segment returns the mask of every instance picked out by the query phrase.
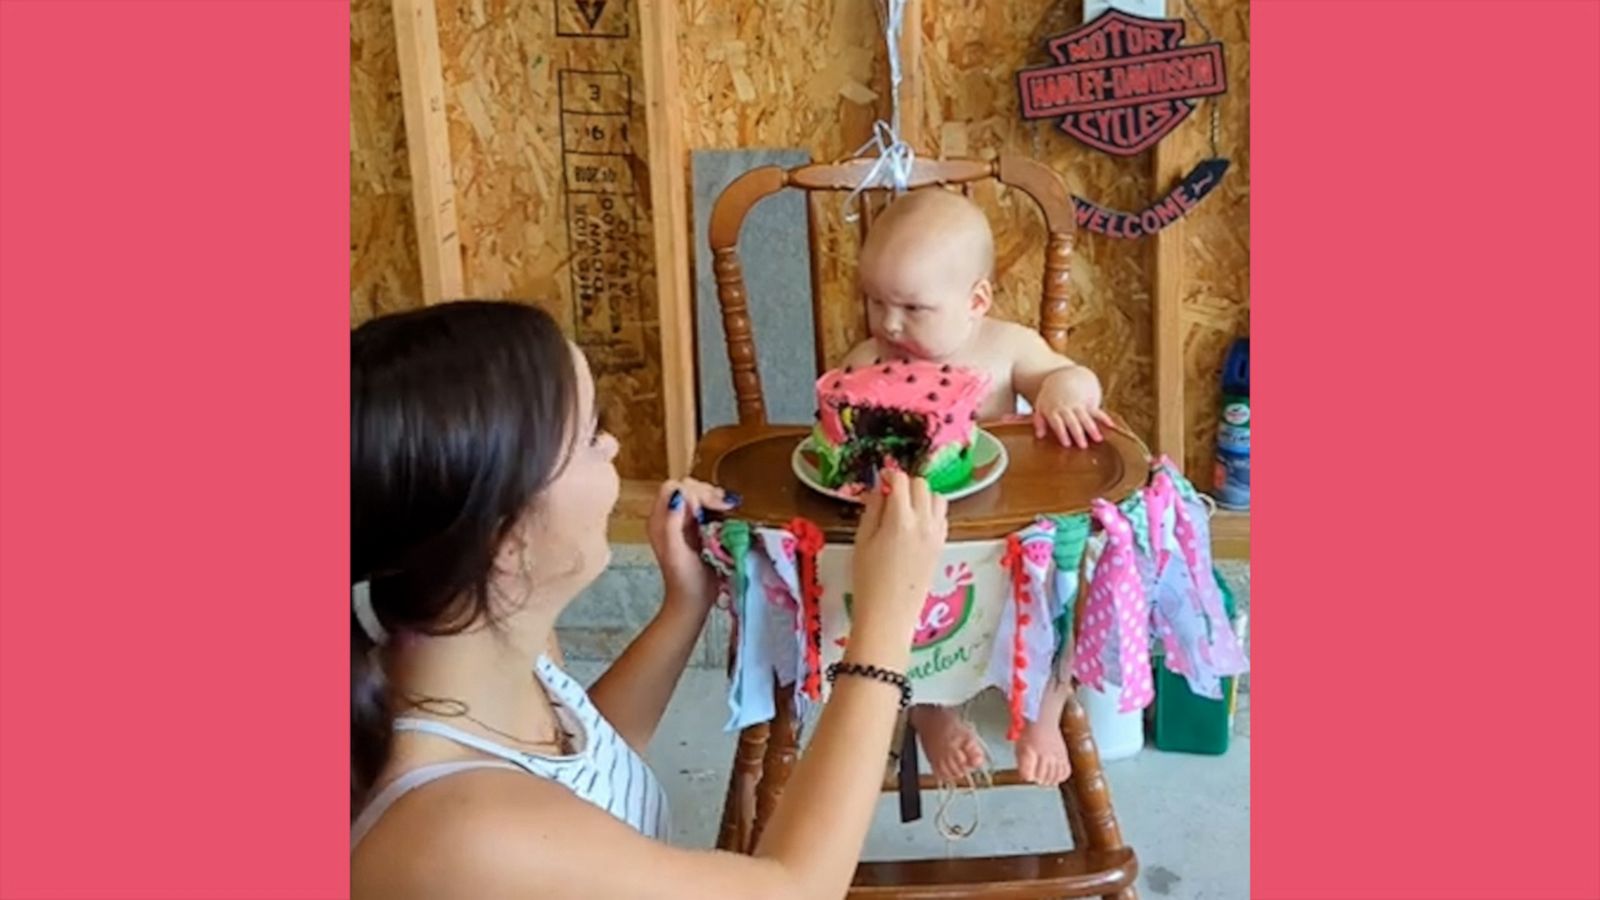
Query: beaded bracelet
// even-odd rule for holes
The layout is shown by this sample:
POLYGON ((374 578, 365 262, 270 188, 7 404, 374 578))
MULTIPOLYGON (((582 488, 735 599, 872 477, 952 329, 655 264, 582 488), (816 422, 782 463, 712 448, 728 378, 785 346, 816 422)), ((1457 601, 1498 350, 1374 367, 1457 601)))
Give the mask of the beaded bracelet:
POLYGON ((912 690, 909 681, 905 675, 875 666, 844 662, 828 665, 826 672, 827 681, 832 684, 840 674, 860 676, 877 680, 898 688, 901 695, 899 707, 902 711, 911 704, 912 690))

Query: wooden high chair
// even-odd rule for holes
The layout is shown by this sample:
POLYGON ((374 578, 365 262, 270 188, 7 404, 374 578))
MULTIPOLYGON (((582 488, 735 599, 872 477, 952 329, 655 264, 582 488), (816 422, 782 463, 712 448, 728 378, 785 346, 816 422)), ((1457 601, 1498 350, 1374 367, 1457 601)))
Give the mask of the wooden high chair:
MULTIPOLYGON (((981 895, 987 897, 1097 897, 1137 900, 1135 854, 1123 841, 1086 714, 1075 697, 1068 702, 1061 723, 1073 775, 1059 789, 1073 846, 1071 851, 991 857, 859 863, 850 897, 943 898, 981 895)), ((759 466, 781 465, 803 428, 768 426, 737 242, 745 216, 760 200, 790 186, 806 191, 813 219, 818 213, 817 192, 855 190, 873 161, 853 160, 835 164, 814 164, 787 170, 774 166, 753 169, 735 180, 718 197, 710 218, 710 243, 740 423, 707 432, 696 449, 695 476, 712 479, 732 448, 773 443, 759 466)), ((970 193, 972 183, 991 178, 1034 199, 1048 229, 1040 320, 1040 332, 1057 352, 1066 350, 1070 262, 1075 229, 1072 202, 1064 182, 1052 169, 1024 157, 1002 156, 995 163, 973 160, 916 160, 910 178, 911 187, 948 186, 970 193)), ((780 687, 775 720, 746 728, 739 737, 717 845, 722 849, 751 853, 789 777, 798 749, 798 729, 786 690, 780 687)), ((1047 485, 1060 497, 1105 489, 1105 484, 1083 480, 1115 468, 1117 490, 1143 484, 1147 455, 1136 439, 1112 434, 1093 451, 1070 452, 1045 460, 1030 477, 1015 464, 1004 479, 1031 477, 1030 494, 1047 485)), ((952 507, 951 539, 1013 528, 980 494, 952 507)), ((783 495, 803 514, 828 502, 801 491, 783 495)), ((848 525, 836 514, 824 513, 823 529, 833 538, 848 540, 848 525)), ((1024 784, 1014 768, 995 773, 996 787, 1024 784)), ((863 203, 859 225, 863 237, 872 222, 872 203, 863 203)), ((1016 429, 1007 441, 1033 442, 1031 425, 1016 429)), ((785 469, 768 469, 773 480, 793 479, 785 469)), ((1021 525, 1031 520, 1031 512, 1012 510, 1021 525)), ((920 789, 936 789, 934 778, 923 775, 920 789)), ((820 302, 814 293, 813 314, 820 324, 820 302)), ((896 791, 898 782, 890 775, 883 790, 896 791)), ((1072 500, 1086 506, 1093 493, 1072 500)), ((822 369, 819 326, 818 367, 822 369)))

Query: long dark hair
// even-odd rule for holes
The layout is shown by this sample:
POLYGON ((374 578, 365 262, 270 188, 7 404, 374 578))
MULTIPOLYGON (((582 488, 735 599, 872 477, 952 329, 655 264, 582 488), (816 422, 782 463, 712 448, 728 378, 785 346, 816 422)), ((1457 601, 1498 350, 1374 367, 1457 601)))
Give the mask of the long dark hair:
MULTIPOLYGON (((351 336, 352 584, 368 581, 372 608, 387 633, 451 634, 492 616, 488 583, 497 549, 510 530, 565 463, 576 433, 577 377, 570 350, 557 324, 540 308, 515 303, 464 301, 381 317, 354 329, 351 336)), ((358 810, 388 757, 394 711, 375 645, 351 612, 352 817, 358 810)))

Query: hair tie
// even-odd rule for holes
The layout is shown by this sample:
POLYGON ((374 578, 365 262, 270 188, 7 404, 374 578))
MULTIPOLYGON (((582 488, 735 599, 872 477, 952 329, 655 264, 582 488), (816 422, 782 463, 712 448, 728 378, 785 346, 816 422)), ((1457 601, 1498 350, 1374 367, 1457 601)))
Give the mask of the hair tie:
POLYGON ((352 606, 355 617, 366 636, 376 645, 381 646, 388 642, 389 634, 379 620, 372 605, 369 580, 363 580, 352 585, 352 606))

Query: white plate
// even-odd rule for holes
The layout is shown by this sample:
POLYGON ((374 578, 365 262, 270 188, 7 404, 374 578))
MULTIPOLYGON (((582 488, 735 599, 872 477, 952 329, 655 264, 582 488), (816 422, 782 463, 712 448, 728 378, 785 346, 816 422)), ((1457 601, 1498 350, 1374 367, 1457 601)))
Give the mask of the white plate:
MULTIPOLYGON (((997 482, 1008 466, 1009 458, 1003 444, 993 435, 981 428, 976 428, 972 445, 973 467, 975 471, 988 466, 987 471, 960 488, 943 493, 947 500, 954 501, 974 494, 997 482)), ((792 470, 802 483, 816 492, 848 502, 859 504, 863 502, 858 496, 852 496, 822 485, 817 467, 806 459, 805 452, 811 440, 809 436, 797 442, 791 456, 792 470)))

